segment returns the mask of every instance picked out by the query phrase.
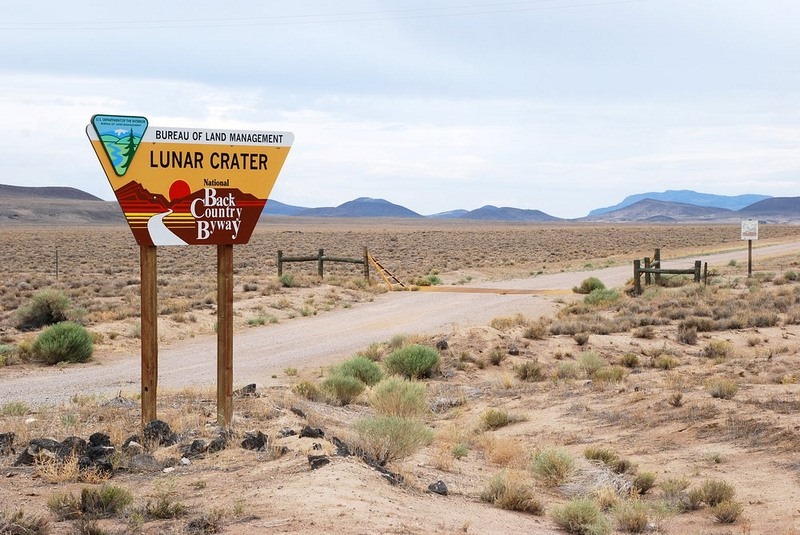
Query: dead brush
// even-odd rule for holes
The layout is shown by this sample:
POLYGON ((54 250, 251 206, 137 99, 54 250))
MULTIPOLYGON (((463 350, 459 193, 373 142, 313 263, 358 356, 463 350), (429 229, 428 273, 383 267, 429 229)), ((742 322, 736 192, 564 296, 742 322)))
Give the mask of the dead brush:
POLYGON ((523 512, 536 515, 544 514, 544 506, 536 497, 533 485, 526 478, 523 472, 516 471, 504 471, 497 474, 490 479, 480 496, 481 500, 503 509, 523 512))

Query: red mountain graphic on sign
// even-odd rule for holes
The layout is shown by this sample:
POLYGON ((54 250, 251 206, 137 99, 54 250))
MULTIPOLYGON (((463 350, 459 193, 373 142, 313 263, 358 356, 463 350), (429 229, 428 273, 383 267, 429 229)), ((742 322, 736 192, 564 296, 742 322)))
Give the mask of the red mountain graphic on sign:
POLYGON ((115 191, 116 196, 124 213, 160 213, 168 211, 169 202, 163 195, 151 193, 136 181, 132 181, 115 191))

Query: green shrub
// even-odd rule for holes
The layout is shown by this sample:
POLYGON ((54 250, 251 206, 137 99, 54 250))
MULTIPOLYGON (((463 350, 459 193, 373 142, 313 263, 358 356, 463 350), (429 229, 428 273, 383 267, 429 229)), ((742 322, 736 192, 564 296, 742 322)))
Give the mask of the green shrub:
POLYGON ((521 420, 521 418, 513 415, 502 409, 489 408, 481 414, 481 420, 484 428, 489 429, 497 429, 521 420))
POLYGON ((51 365, 61 362, 86 362, 93 354, 93 344, 92 337, 83 326, 72 322, 62 322, 49 327, 38 336, 34 343, 32 348, 35 355, 51 365))
POLYGON ((615 365, 614 366, 602 368, 598 370, 593 374, 592 379, 599 384, 610 383, 620 383, 625 377, 625 370, 621 366, 615 365))
POLYGON ((543 450, 536 455, 533 460, 532 469, 535 475, 541 479, 546 485, 555 486, 562 484, 571 476, 574 470, 574 459, 567 451, 561 448, 552 448, 543 450))
POLYGON ((556 524, 571 534, 580 535, 602 535, 607 533, 611 530, 608 521, 594 502, 588 499, 576 499, 559 506, 553 507, 550 514, 551 517, 556 524))
POLYGON ((700 488, 703 501, 712 507, 726 501, 732 501, 735 496, 735 489, 733 485, 721 480, 706 480, 700 488))
POLYGON ((679 342, 684 343, 690 345, 695 345, 697 342, 698 334, 698 330, 696 326, 692 325, 687 325, 683 323, 678 325, 678 334, 677 338, 679 342))
POLYGON ((410 379, 417 379, 430 377, 432 373, 439 365, 440 357, 437 351, 433 348, 416 344, 410 344, 395 350, 383 360, 388 373, 400 375, 410 379))
POLYGON ((590 277, 582 281, 581 286, 573 287, 572 292, 580 294, 589 294, 593 291, 598 289, 602 290, 606 288, 604 284, 598 278, 594 277, 590 277))
POLYGON ((409 417, 422 415, 429 410, 425 400, 426 388, 424 384, 410 381, 397 377, 390 377, 380 382, 373 388, 370 399, 371 405, 378 414, 389 416, 409 417))
POLYGON ((319 401, 321 396, 319 389, 315 384, 308 381, 301 381, 292 385, 292 392, 301 397, 313 401, 319 401))
POLYGON ((729 500, 725 500, 717 504, 710 509, 712 514, 718 522, 728 524, 735 523, 743 511, 742 505, 737 502, 729 500))
POLYGON ((733 345, 729 342, 721 340, 711 340, 703 351, 703 355, 708 358, 720 362, 725 361, 733 355, 733 345))
POLYGON ((366 387, 364 383, 355 377, 343 375, 339 373, 334 373, 326 378, 321 385, 322 390, 327 394, 333 402, 342 405, 347 405, 353 401, 363 392, 366 387))
POLYGON ((635 368, 639 366, 640 362, 639 356, 634 353, 625 353, 620 359, 620 364, 625 367, 630 368, 635 368))
POLYGON ((622 294, 617 289, 596 289, 584 297, 584 304, 595 306, 608 305, 617 302, 622 298, 622 294))
POLYGON ((654 486, 656 475, 654 472, 641 472, 636 475, 632 483, 633 489, 637 491, 639 495, 644 495, 654 486))
POLYGON ((636 500, 632 501, 627 501, 619 503, 614 509, 613 513, 619 530, 628 533, 642 533, 646 531, 649 522, 648 515, 648 507, 646 503, 636 500))
POLYGON ((409 456, 433 440, 433 431, 427 427, 419 420, 394 416, 376 416, 355 421, 354 427, 359 436, 357 447, 367 454, 371 456, 381 465, 409 456))
POLYGON ((81 494, 81 508, 85 517, 90 518, 107 518, 121 512, 131 504, 133 503, 133 494, 124 488, 109 484, 103 484, 99 489, 93 488, 83 488, 81 494))
POLYGON ((519 474, 503 471, 492 477, 481 494, 481 500, 503 509, 524 512, 540 516, 544 511, 542 504, 535 496, 533 487, 519 474))
POLYGON ((279 276, 279 278, 280 284, 284 287, 294 287, 295 285, 295 280, 293 275, 291 274, 283 274, 279 276))
MULTIPOLYGON (((55 516, 58 521, 73 520, 81 518, 82 514, 81 501, 76 495, 70 492, 56 492, 47 498, 46 506, 55 516)), ((0 533, 5 533, 1 529, 0 533)))
POLYGON ((33 295, 30 303, 20 308, 16 311, 15 318, 16 327, 21 330, 33 330, 48 325, 54 324, 68 320, 68 313, 70 306, 70 300, 63 292, 55 290, 43 290, 33 295))
POLYGON ((619 458, 619 455, 614 451, 607 448, 596 446, 589 446, 584 451, 584 457, 589 460, 594 460, 599 461, 608 466, 612 466, 619 458))
POLYGON ((356 356, 346 361, 336 368, 336 373, 356 378, 368 386, 374 385, 383 379, 383 373, 377 363, 364 356, 356 356))
POLYGON ((604 367, 606 363, 599 354, 593 351, 588 351, 581 354, 578 359, 578 365, 583 371, 586 377, 589 378, 593 377, 595 373, 604 367))
POLYGON ((536 382, 546 380, 546 374, 538 360, 526 362, 513 368, 514 372, 518 379, 530 382, 536 382))
POLYGON ((710 395, 714 398, 729 400, 733 398, 738 391, 738 384, 732 380, 723 378, 711 379, 707 384, 707 389, 710 395))

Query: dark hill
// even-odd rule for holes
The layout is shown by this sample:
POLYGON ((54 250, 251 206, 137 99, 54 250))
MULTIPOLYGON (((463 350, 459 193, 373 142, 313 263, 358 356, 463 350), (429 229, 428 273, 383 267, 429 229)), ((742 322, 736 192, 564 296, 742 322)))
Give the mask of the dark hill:
POLYGON ((626 207, 597 215, 581 218, 582 221, 638 221, 645 222, 674 221, 683 221, 690 220, 694 221, 713 220, 720 217, 726 217, 732 212, 726 209, 705 207, 684 203, 662 201, 650 199, 644 199, 626 207))
POLYGON ((645 199, 668 202, 683 203, 706 207, 721 208, 732 210, 738 210, 756 202, 770 198, 766 195, 748 194, 733 196, 729 196, 701 193, 690 190, 669 190, 662 192, 652 192, 630 195, 616 205, 609 207, 595 209, 589 212, 589 217, 615 211, 645 199))
POLYGON ((100 198, 78 189, 70 187, 51 186, 49 187, 33 187, 6 185, 0 184, 0 198, 7 198, 11 197, 20 198, 54 199, 71 200, 103 201, 100 198))
POLYGON ((752 218, 767 219, 775 221, 796 221, 800 220, 800 197, 773 197, 757 202, 742 209, 736 212, 739 216, 752 218))
POLYGON ((309 217, 380 217, 421 218, 422 216, 404 207, 389 202, 383 199, 376 199, 363 197, 350 201, 346 202, 336 207, 318 208, 313 208, 300 211, 295 215, 309 217))
POLYGON ((491 205, 487 205, 462 215, 460 219, 479 220, 508 221, 535 222, 543 222, 562 221, 560 219, 537 210, 520 209, 507 207, 503 207, 499 208, 491 205))

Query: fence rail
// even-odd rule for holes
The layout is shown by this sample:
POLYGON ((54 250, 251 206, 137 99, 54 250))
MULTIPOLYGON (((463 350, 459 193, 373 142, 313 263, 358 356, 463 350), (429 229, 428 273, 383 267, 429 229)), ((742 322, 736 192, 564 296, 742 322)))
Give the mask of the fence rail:
MULTIPOLYGON (((660 249, 655 249, 653 262, 650 258, 644 258, 644 267, 642 267, 642 261, 638 259, 633 261, 634 277, 634 293, 639 296, 642 292, 641 276, 645 274, 645 285, 651 285, 651 275, 655 275, 655 283, 659 285, 661 275, 693 275, 694 282, 698 283, 701 282, 701 274, 702 262, 698 260, 694 262, 694 267, 686 269, 665 269, 661 267, 660 249)), ((706 265, 706 274, 707 272, 707 263, 706 265)))
POLYGON ((277 256, 277 262, 278 276, 283 275, 283 266, 285 263, 306 262, 317 262, 318 266, 318 275, 324 278, 324 263, 326 262, 359 264, 363 266, 364 279, 369 280, 369 256, 367 248, 363 248, 363 257, 359 259, 347 258, 343 257, 327 256, 324 253, 324 249, 319 249, 317 255, 311 256, 297 256, 293 257, 283 256, 283 251, 278 249, 277 256))

